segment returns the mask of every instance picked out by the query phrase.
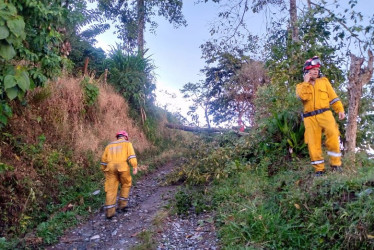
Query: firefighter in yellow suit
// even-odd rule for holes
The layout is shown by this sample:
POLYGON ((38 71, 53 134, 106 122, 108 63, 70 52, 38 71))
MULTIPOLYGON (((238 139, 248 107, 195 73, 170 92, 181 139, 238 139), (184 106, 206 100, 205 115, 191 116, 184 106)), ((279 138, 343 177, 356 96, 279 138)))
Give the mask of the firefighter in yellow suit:
POLYGON ((105 175, 105 184, 106 200, 105 202, 106 216, 109 220, 114 216, 116 209, 117 192, 119 183, 121 183, 121 187, 119 199, 119 207, 122 211, 126 211, 129 198, 130 189, 132 184, 132 180, 130 172, 130 163, 133 168, 133 175, 137 174, 137 159, 132 144, 128 140, 128 135, 126 131, 121 131, 116 134, 117 140, 107 145, 101 159, 101 168, 105 175))
POLYGON ((303 115, 305 128, 305 142, 308 146, 311 163, 314 167, 316 176, 320 176, 325 173, 324 160, 322 152, 321 142, 322 132, 324 132, 326 139, 327 154, 329 154, 332 171, 341 171, 341 156, 339 138, 340 133, 336 122, 330 109, 330 105, 338 115, 340 120, 345 118, 344 108, 340 100, 326 77, 321 77, 320 70, 321 63, 318 57, 315 56, 305 62, 303 70, 304 72, 304 82, 297 84, 296 89, 297 97, 301 99, 304 107, 303 115))

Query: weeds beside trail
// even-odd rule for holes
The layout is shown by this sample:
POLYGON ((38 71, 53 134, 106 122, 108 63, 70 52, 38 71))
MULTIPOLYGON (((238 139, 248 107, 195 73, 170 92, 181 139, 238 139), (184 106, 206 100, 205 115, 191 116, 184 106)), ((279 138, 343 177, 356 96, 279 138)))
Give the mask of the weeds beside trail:
POLYGON ((220 243, 224 249, 239 248, 245 247, 261 249, 374 249, 374 241, 374 161, 363 154, 357 156, 356 164, 351 166, 345 163, 344 172, 338 173, 328 172, 326 176, 319 178, 314 177, 313 170, 308 161, 296 158, 290 158, 279 151, 269 151, 265 152, 260 150, 261 145, 259 141, 265 139, 251 137, 232 140, 227 136, 220 139, 216 137, 216 143, 207 147, 205 143, 196 144, 190 158, 183 167, 176 171, 169 180, 170 182, 181 181, 196 188, 187 187, 176 195, 178 212, 182 214, 194 212, 198 214, 204 211, 211 211, 216 214, 214 218, 220 243))

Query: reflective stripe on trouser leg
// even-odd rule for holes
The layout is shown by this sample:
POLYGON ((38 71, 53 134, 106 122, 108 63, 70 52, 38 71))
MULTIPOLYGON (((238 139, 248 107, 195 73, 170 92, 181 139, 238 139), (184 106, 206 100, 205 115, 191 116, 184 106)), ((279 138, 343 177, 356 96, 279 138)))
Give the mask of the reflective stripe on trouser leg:
POLYGON ((119 202, 119 206, 121 209, 127 206, 128 202, 129 195, 132 183, 132 179, 131 176, 130 171, 124 171, 126 172, 121 172, 119 173, 120 177, 121 186, 119 202))
POLYGON ((305 131, 305 143, 307 143, 311 162, 316 172, 317 171, 324 171, 325 168, 323 158, 321 145, 322 129, 319 125, 317 121, 316 116, 311 116, 313 117, 308 117, 304 119, 305 131))
POLYGON ((324 165, 324 160, 320 160, 316 161, 312 161, 311 163, 316 170, 316 173, 318 171, 322 171, 324 170, 324 166, 323 169, 321 170, 317 170, 318 169, 322 169, 320 168, 321 164, 323 167, 324 165))
POLYGON ((107 208, 106 211, 106 216, 109 217, 113 216, 115 213, 115 207, 119 182, 118 176, 116 170, 114 172, 111 168, 109 171, 105 172, 106 182, 105 180, 105 185, 106 199, 105 204, 107 208), (114 207, 109 207, 109 206, 113 206, 114 207))
POLYGON ((106 215, 107 217, 111 217, 115 214, 116 204, 112 204, 114 205, 108 205, 104 206, 104 208, 106 211, 106 215))
POLYGON ((119 208, 121 209, 126 207, 128 203, 129 199, 130 198, 126 198, 120 197, 119 200, 119 208))
POLYGON ((326 140, 325 144, 327 149, 327 154, 329 155, 330 159, 330 164, 334 166, 341 166, 341 155, 340 148, 339 135, 340 135, 337 123, 336 123, 331 111, 330 112, 326 112, 323 114, 321 114, 321 118, 319 119, 319 123, 320 125, 323 129, 326 136, 326 140))

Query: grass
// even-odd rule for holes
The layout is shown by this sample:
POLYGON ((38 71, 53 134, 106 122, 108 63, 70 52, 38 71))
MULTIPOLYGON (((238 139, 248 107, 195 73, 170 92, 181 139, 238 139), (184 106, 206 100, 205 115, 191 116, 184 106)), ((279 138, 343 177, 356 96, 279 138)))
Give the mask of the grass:
POLYGON ((133 250, 144 250, 155 249, 157 245, 156 246, 156 242, 154 238, 154 231, 152 230, 144 230, 137 235, 137 237, 141 242, 141 243, 131 248, 133 250))
POLYGON ((360 168, 354 172, 347 170, 342 174, 331 173, 324 177, 317 179, 310 175, 309 165, 299 171, 285 171, 267 179, 258 175, 253 171, 241 172, 224 180, 216 180, 210 189, 212 209, 216 211, 216 221, 221 242, 226 249, 244 247, 275 249, 295 248, 300 249, 368 249, 374 247, 374 242, 371 237, 374 232, 374 215, 372 211, 374 204, 374 195, 366 194, 365 190, 372 190, 374 175, 374 166, 372 162, 370 167, 360 168))
POLYGON ((314 177, 313 170, 307 158, 282 158, 281 150, 261 152, 255 144, 247 146, 248 142, 242 142, 234 146, 223 146, 204 151, 204 147, 197 147, 197 151, 192 153, 192 159, 187 159, 183 167, 175 171, 168 180, 171 184, 182 180, 187 185, 176 194, 174 205, 178 214, 197 213, 208 211, 215 215, 215 222, 222 249, 374 249, 374 215, 372 211, 374 206, 374 160, 363 154, 356 155, 355 165, 351 165, 344 159, 344 173, 331 173, 327 167, 328 172, 326 176, 319 178, 314 177))
MULTIPOLYGON (((1 188, 6 192, 2 194, 5 206, 1 207, 2 211, 11 211, 18 208, 20 212, 14 217, 10 217, 5 214, 1 218, 4 225, 3 229, 5 237, 0 240, 0 249, 10 249, 44 245, 56 242, 66 229, 77 224, 78 221, 85 218, 102 205, 104 199, 102 191, 99 195, 92 195, 93 191, 99 189, 103 190, 101 182, 103 176, 98 169, 98 163, 90 152, 82 154, 80 163, 75 162, 71 150, 51 148, 45 143, 45 136, 40 136, 37 144, 31 144, 20 141, 8 134, 5 141, 14 147, 13 151, 20 155, 19 159, 26 158, 32 163, 32 167, 28 167, 26 171, 20 171, 16 168, 9 169, 6 173, 0 176, 3 180, 1 188), (19 202, 10 202, 16 196, 19 202)), ((20 169, 24 166, 16 166, 20 169)))
POLYGON ((130 249, 134 250, 143 250, 156 249, 157 247, 156 234, 163 231, 163 227, 166 219, 169 215, 170 211, 166 209, 160 209, 156 214, 152 220, 152 224, 148 230, 144 230, 137 235, 137 237, 140 241, 140 243, 130 249))

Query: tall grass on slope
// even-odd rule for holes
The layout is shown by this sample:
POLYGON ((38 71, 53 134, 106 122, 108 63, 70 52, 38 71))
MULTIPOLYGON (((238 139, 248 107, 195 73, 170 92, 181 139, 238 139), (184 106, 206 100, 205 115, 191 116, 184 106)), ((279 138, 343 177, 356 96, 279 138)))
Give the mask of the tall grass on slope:
POLYGON ((147 149, 151 146, 140 129, 136 126, 134 121, 128 116, 129 108, 125 100, 108 85, 95 83, 99 88, 99 94, 97 102, 93 108, 94 115, 92 119, 86 119, 86 114, 87 110, 84 105, 84 94, 80 85, 81 79, 62 77, 58 82, 52 83, 46 88, 37 89, 29 94, 28 99, 31 106, 22 112, 22 118, 12 120, 11 127, 15 134, 21 133, 27 138, 31 139, 36 137, 43 133, 47 136, 47 141, 51 141, 72 147, 74 152, 78 153, 88 150, 98 153, 102 150, 105 143, 114 140, 115 133, 120 130, 125 130, 128 132, 136 150, 141 152, 147 149))

